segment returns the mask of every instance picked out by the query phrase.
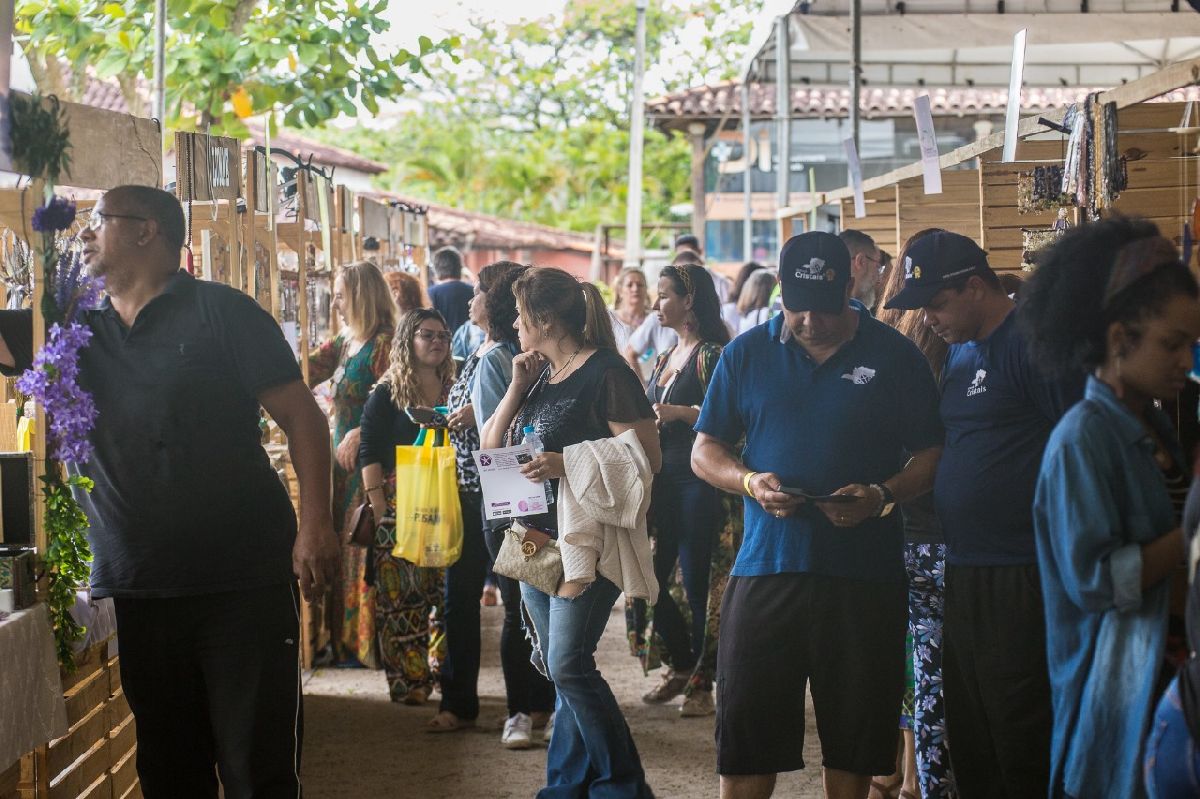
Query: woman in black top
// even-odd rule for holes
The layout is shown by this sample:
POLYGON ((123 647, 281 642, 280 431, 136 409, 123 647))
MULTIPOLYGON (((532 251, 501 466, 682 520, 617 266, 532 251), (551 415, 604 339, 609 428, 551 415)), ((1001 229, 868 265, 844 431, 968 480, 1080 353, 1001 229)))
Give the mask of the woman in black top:
MULTIPOLYGON (((709 379, 730 336, 721 316, 719 301, 710 275, 702 266, 686 265, 665 267, 660 274, 655 308, 661 325, 678 333, 678 343, 660 355, 646 390, 658 418, 664 468, 655 480, 650 514, 655 538, 654 566, 660 589, 653 613, 653 630, 662 639, 670 665, 664 669, 661 683, 642 697, 646 703, 664 703, 683 693, 698 665, 704 644, 712 552, 722 521, 722 506, 716 489, 694 475, 690 463, 694 431, 709 379), (683 585, 691 615, 689 626, 669 590, 678 563, 681 568, 683 585)), ((690 691, 684 702, 683 715, 707 715, 713 712, 711 673, 696 673, 696 691, 690 691)))
MULTIPOLYGON (((564 477, 564 447, 635 431, 653 470, 657 471, 661 460, 653 413, 637 376, 617 353, 609 317, 598 289, 556 268, 532 268, 513 285, 519 316, 516 324, 523 352, 513 360, 513 383, 483 432, 484 448, 521 444, 525 426, 534 426, 543 443, 544 453, 528 462, 522 472, 535 483, 550 479, 557 498, 559 478, 564 477)), ((581 594, 553 597, 522 583, 522 600, 535 630, 541 656, 558 691, 554 727, 547 758, 547 788, 538 796, 587 796, 591 785, 602 786, 607 797, 651 797, 634 742, 613 694, 596 667, 595 650, 621 589, 600 574, 581 594)), ((558 536, 557 503, 547 513, 521 519, 525 525, 558 536)))
POLYGON ((376 588, 374 613, 377 638, 392 700, 413 705, 424 704, 434 684, 428 658, 430 608, 442 605, 443 569, 423 568, 391 555, 395 542, 395 526, 384 521, 395 517, 395 447, 414 443, 420 428, 407 417, 404 408, 443 406, 454 381, 455 367, 450 348, 451 335, 438 311, 428 309, 416 309, 403 316, 393 339, 389 367, 365 403, 360 428, 359 462, 365 492, 379 526, 373 554, 376 588))

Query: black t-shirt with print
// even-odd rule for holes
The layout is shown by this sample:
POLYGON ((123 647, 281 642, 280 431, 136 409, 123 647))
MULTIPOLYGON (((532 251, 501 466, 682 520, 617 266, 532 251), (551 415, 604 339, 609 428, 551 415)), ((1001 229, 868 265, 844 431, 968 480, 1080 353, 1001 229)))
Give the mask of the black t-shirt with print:
MULTIPOLYGON (((550 368, 545 370, 534 385, 508 431, 507 444, 522 444, 524 427, 532 425, 541 438, 545 451, 562 453, 566 447, 588 441, 613 437, 609 422, 629 424, 655 416, 638 377, 615 350, 601 349, 595 352, 574 372, 558 383, 549 383, 550 368)), ((557 501, 547 513, 521 518, 528 525, 551 532, 557 531, 557 501)), ((550 482, 557 500, 558 482, 557 478, 550 482)))

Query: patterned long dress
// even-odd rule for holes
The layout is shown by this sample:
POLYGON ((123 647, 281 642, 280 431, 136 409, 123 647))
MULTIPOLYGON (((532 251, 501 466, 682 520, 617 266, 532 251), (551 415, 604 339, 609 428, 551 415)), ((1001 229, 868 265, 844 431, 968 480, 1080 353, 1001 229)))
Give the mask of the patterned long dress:
MULTIPOLYGON (((309 384, 314 387, 328 380, 333 382, 333 444, 335 451, 347 433, 359 427, 363 407, 372 387, 388 368, 392 337, 392 330, 382 328, 355 353, 349 353, 350 340, 341 334, 323 345, 309 357, 309 384)), ((375 645, 374 605, 375 589, 365 583, 366 551, 363 547, 343 546, 342 568, 340 585, 332 586, 327 599, 326 620, 337 661, 378 668, 378 657, 375 645)), ((346 471, 334 459, 333 468, 333 513, 340 530, 346 529, 354 509, 363 502, 359 469, 346 471)))

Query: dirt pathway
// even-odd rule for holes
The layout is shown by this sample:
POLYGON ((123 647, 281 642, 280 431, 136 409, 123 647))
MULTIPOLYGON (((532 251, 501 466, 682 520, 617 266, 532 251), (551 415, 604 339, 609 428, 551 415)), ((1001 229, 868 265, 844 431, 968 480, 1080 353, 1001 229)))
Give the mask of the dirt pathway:
MULTIPOLYGON (((304 768, 305 796, 309 799, 346 799, 352 797, 399 797, 417 799, 528 799, 544 783, 545 747, 521 752, 505 751, 498 741, 505 714, 503 684, 497 649, 502 609, 483 608, 484 652, 480 683, 482 710, 477 729, 446 735, 429 735, 422 728, 436 710, 437 693, 425 708, 406 707, 389 702, 382 672, 325 669, 315 672, 306 683, 304 768)), ((652 788, 659 799, 717 799, 712 718, 682 719, 676 706, 646 706, 639 698, 654 682, 627 653, 623 615, 614 610, 598 654, 599 665, 626 713, 652 788)), ((809 769, 780 777, 777 797, 820 797, 819 748, 810 713, 805 755, 809 769)))

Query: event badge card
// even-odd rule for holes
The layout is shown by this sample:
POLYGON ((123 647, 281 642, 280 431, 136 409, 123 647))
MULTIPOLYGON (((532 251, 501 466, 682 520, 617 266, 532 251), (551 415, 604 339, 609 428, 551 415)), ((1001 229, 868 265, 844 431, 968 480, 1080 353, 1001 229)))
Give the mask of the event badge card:
POLYGON ((544 513, 548 510, 543 483, 531 481, 521 474, 520 468, 534 457, 524 444, 510 447, 478 450, 472 453, 481 481, 485 519, 489 520, 544 513))

